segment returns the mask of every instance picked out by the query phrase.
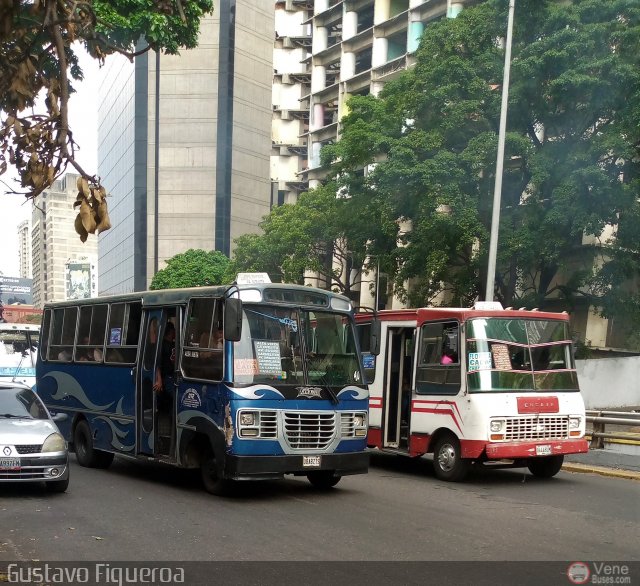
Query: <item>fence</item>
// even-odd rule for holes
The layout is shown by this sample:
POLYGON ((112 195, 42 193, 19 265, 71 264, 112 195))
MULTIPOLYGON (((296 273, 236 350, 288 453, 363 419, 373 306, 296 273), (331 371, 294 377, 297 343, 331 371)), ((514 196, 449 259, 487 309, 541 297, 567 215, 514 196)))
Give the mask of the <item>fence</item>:
POLYGON ((590 449, 597 449, 603 448, 605 439, 626 440, 635 443, 640 441, 640 412, 634 412, 594 410, 588 410, 586 413, 587 422, 592 424, 590 449), (629 427, 638 428, 627 431, 621 431, 619 428, 629 427), (606 431, 605 426, 610 425, 610 431, 606 431))

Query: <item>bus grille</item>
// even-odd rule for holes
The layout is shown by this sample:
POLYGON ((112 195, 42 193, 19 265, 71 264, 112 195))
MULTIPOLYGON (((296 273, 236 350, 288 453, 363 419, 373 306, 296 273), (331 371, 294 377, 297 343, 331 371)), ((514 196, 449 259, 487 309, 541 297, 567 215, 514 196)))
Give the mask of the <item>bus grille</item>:
POLYGON ((277 427, 277 411, 259 411, 259 437, 267 439, 277 438, 278 434, 277 427))
POLYGON ((284 412, 284 429, 286 441, 292 449, 321 449, 327 447, 335 437, 336 417, 334 412, 321 413, 296 412, 284 412))
POLYGON ((553 416, 549 417, 508 418, 506 424, 506 432, 505 441, 511 441, 531 440, 546 439, 564 439, 568 438, 568 417, 564 416, 553 416))

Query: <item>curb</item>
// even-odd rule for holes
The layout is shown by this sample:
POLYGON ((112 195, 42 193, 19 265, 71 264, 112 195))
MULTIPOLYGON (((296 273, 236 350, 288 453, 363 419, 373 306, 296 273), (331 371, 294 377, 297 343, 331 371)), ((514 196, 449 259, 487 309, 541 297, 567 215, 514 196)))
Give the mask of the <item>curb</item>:
POLYGON ((621 478, 635 480, 640 480, 640 472, 597 466, 575 463, 563 463, 562 470, 566 472, 583 473, 591 473, 598 474, 603 476, 621 478))

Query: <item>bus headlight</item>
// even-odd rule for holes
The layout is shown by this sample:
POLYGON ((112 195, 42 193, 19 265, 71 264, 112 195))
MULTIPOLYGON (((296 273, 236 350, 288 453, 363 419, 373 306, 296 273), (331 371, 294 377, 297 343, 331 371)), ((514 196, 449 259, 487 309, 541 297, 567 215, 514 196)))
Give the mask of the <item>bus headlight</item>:
POLYGON ((502 431, 504 427, 505 423, 505 419, 493 419, 490 423, 490 431, 493 433, 497 433, 502 431))
POLYGON ((65 441, 63 437, 58 433, 53 433, 46 438, 42 446, 41 451, 42 453, 55 452, 61 452, 65 450, 65 441))
POLYGON ((581 433, 582 419, 579 415, 575 417, 569 417, 569 435, 573 437, 580 437, 581 433))
POLYGON ((367 414, 363 412, 358 412, 354 414, 353 423, 354 421, 354 433, 355 437, 365 437, 367 434, 367 414))
POLYGON ((490 427, 490 440, 494 441, 499 440, 504 440, 506 427, 506 419, 491 419, 489 429, 490 427))
POLYGON ((255 425, 256 414, 253 412, 249 412, 245 411, 240 413, 240 426, 251 426, 255 425))

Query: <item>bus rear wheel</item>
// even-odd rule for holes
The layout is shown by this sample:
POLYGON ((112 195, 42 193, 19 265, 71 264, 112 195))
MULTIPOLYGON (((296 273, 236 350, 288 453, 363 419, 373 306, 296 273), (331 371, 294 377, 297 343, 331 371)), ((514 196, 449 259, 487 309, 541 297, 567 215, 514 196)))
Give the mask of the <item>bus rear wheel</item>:
POLYGON ((217 462, 211 448, 206 448, 202 455, 200 467, 201 476, 204 488, 209 493, 216 496, 226 496, 230 494, 232 485, 232 481, 227 479, 222 478, 218 470, 217 462))
POLYGON ((433 457, 434 470, 436 477, 441 480, 455 482, 461 481, 466 477, 470 464, 469 460, 461 458, 460 441, 452 434, 447 433, 438 439, 434 447, 433 457))
POLYGON ((559 455, 555 456, 551 456, 532 459, 527 462, 527 466, 529 470, 534 476, 542 478, 550 478, 556 475, 560 470, 563 464, 564 459, 564 455, 559 455))
POLYGON ((78 462, 82 467, 104 468, 108 468, 112 462, 114 457, 114 453, 105 452, 95 449, 93 445, 93 441, 88 423, 84 419, 76 425, 73 437, 76 456, 78 462))
POLYGON ((333 471, 316 471, 308 474, 307 477, 310 483, 316 488, 323 490, 327 490, 335 486, 341 480, 341 476, 334 475, 333 471))

